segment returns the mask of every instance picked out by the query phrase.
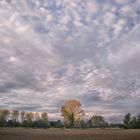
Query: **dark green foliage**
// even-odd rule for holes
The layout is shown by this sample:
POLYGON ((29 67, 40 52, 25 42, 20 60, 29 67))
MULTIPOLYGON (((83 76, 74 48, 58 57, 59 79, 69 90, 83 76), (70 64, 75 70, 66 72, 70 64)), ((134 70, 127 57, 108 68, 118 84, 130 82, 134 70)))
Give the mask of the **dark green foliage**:
POLYGON ((132 116, 132 114, 131 113, 127 113, 124 117, 123 123, 124 121, 123 127, 126 129, 135 129, 140 128, 140 114, 136 116, 132 116))
POLYGON ((124 118, 123 123, 124 121, 124 128, 126 128, 126 129, 130 127, 131 119, 131 115, 132 117, 131 113, 129 113, 125 115, 124 118))
POLYGON ((47 122, 41 119, 40 120, 34 121, 32 123, 32 127, 35 128, 48 128, 49 126, 48 120, 47 122))
POLYGON ((64 126, 61 121, 62 120, 57 120, 59 121, 50 121, 49 123, 50 127, 55 128, 63 128, 64 126))
POLYGON ((103 117, 101 116, 97 116, 95 115, 92 117, 91 118, 88 122, 88 126, 91 127, 95 128, 100 127, 107 127, 108 124, 107 123, 103 117))

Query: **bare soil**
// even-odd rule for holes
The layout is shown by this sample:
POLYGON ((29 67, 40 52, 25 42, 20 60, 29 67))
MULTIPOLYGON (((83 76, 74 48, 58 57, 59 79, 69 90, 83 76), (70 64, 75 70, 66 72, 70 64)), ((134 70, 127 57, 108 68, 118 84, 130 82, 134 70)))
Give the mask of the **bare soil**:
POLYGON ((63 129, 40 129, 14 128, 0 128, 0 140, 140 140, 140 129, 134 130, 115 129, 89 129, 85 130, 63 129))

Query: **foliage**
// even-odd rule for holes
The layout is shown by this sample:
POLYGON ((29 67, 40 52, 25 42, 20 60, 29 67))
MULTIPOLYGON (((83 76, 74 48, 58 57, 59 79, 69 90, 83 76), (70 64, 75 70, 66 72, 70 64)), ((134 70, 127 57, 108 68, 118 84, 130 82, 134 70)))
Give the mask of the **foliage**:
POLYGON ((131 113, 127 113, 124 117, 123 123, 124 121, 123 127, 127 129, 133 129, 140 128, 140 114, 136 116, 132 116, 132 114, 131 113))
POLYGON ((22 127, 41 128, 49 128, 47 127, 61 128, 65 127, 70 128, 96 128, 109 127, 131 129, 135 129, 140 128, 140 114, 136 115, 138 116, 134 116, 130 113, 128 113, 124 116, 123 123, 124 124, 108 124, 105 120, 103 116, 97 115, 93 115, 89 120, 85 121, 83 117, 84 117, 84 112, 81 108, 81 104, 80 101, 76 100, 67 100, 63 106, 61 108, 61 113, 64 119, 64 122, 61 122, 61 120, 55 121, 49 121, 47 112, 39 113, 35 112, 23 112, 25 111, 20 112, 17 110, 10 111, 6 109, 0 109, 0 127, 22 127))
POLYGON ((0 110, 0 126, 5 126, 6 124, 6 122, 8 118, 10 113, 9 110, 7 110, 3 109, 5 110, 0 110))
POLYGON ((92 116, 90 120, 88 122, 89 127, 106 127, 108 125, 104 118, 102 116, 98 116, 94 115, 95 116, 92 116))
POLYGON ((39 114, 40 113, 27 112, 23 112, 25 111, 20 112, 17 110, 13 110, 10 114, 10 111, 8 110, 0 110, 0 127, 28 127, 43 128, 48 128, 49 126, 48 116, 46 112, 39 114))
POLYGON ((84 111, 80 108, 81 106, 80 102, 77 100, 67 100, 64 105, 63 105, 61 109, 61 113, 64 118, 65 126, 68 127, 72 128, 74 127, 78 127, 80 122, 81 121, 82 121, 84 115, 84 111))

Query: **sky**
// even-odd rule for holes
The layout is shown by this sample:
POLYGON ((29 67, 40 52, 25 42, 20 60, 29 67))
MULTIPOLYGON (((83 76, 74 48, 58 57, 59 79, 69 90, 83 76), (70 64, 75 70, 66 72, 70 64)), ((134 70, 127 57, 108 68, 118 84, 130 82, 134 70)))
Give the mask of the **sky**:
POLYGON ((125 114, 129 112, 135 114, 139 113, 140 103, 140 17, 140 0, 0 0, 0 108, 15 109, 27 111, 40 112, 47 111, 50 118, 61 118, 60 109, 66 100, 71 99, 76 99, 80 101, 83 109, 87 117, 94 115, 101 115, 111 122, 120 122, 125 114))

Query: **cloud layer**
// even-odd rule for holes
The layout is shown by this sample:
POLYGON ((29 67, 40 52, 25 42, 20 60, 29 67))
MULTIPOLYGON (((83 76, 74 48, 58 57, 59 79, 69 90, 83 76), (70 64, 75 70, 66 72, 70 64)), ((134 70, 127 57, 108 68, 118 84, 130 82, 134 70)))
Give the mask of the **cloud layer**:
POLYGON ((139 38, 140 34, 140 4, 139 0, 107 0, 103 1, 93 0, 73 0, 69 1, 65 0, 53 0, 49 1, 45 0, 26 0, 22 1, 16 0, 0 0, 0 85, 0 107, 3 108, 16 109, 30 111, 47 111, 53 119, 54 116, 60 117, 60 108, 64 101, 71 98, 75 98, 80 100, 87 116, 93 115, 94 113, 102 115, 113 121, 120 121, 125 112, 139 113, 140 104, 140 75, 139 71, 140 67, 139 55, 140 51, 140 42, 139 38))

